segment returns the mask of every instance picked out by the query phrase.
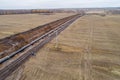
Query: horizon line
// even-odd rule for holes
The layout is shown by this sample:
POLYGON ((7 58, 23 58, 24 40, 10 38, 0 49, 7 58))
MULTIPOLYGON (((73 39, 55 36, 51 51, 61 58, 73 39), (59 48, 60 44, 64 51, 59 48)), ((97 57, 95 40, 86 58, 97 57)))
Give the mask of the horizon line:
POLYGON ((26 10, 37 9, 91 9, 100 8, 98 9, 107 8, 120 8, 120 7, 116 7, 118 6, 114 7, 87 7, 75 8, 1 8, 0 10, 24 10, 22 9, 26 10))

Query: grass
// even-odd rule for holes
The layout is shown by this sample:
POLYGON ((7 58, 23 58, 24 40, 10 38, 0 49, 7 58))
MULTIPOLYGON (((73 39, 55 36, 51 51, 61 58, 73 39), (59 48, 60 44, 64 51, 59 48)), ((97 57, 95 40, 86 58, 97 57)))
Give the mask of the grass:
POLYGON ((85 78, 91 79, 90 76, 92 76, 93 80, 119 80, 120 78, 120 52, 120 26, 119 21, 120 23, 120 15, 108 15, 104 17, 97 15, 87 15, 82 17, 76 21, 65 30, 57 37, 58 39, 58 46, 57 48, 55 47, 56 43, 55 39, 53 40, 42 48, 38 53, 27 62, 26 62, 24 66, 25 66, 21 80, 69 80, 85 80, 85 78), (91 71, 90 73, 89 75, 89 71, 91 71))
POLYGON ((69 16, 74 14, 61 13, 61 14, 59 13, 57 13, 53 15, 47 15, 33 14, 26 14, 12 15, 1 15, 0 18, 0 38, 3 38, 7 36, 21 32, 28 30, 32 28, 34 28, 41 25, 54 21, 58 19, 65 18, 63 17, 69 16))

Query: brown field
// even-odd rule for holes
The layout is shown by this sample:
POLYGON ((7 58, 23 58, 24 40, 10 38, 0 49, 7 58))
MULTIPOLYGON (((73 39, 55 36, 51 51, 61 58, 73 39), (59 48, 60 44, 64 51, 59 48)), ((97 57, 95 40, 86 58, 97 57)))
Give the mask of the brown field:
POLYGON ((33 14, 26 14, 12 15, 0 15, 0 38, 3 38, 10 35, 25 31, 38 26, 51 22, 56 20, 59 19, 72 15, 73 15, 73 13, 67 14, 68 13, 63 13, 59 14, 61 13, 58 13, 49 15, 33 14))
MULTIPOLYGON (((20 80, 120 80, 120 22, 120 15, 108 15, 104 17, 97 15, 87 15, 82 17, 76 21, 59 35, 57 38, 59 42, 56 42, 56 38, 42 48, 38 53, 27 61, 23 66, 23 72, 18 72, 18 75, 22 76, 20 80), (58 45, 57 46, 57 47, 54 46, 58 45)), ((16 78, 12 78, 8 80, 17 80, 16 78)), ((46 19, 45 17, 43 20, 46 19)), ((32 25, 35 26, 37 25, 32 25)), ((23 29, 25 28, 20 28, 23 29)))

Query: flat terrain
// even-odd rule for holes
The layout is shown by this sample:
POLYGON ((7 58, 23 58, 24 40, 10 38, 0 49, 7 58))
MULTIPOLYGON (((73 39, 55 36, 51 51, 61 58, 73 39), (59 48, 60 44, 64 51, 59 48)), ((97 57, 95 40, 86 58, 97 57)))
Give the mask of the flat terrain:
POLYGON ((59 19, 72 15, 73 15, 72 13, 66 14, 68 13, 57 13, 55 14, 49 15, 35 14, 26 14, 12 15, 0 15, 0 38, 3 38, 10 35, 25 31, 38 26, 51 22, 56 20, 59 19))
POLYGON ((59 35, 57 38, 59 42, 56 42, 56 39, 52 40, 49 44, 45 45, 40 51, 27 62, 25 63, 24 68, 25 66, 22 76, 21 80, 120 80, 120 22, 120 15, 108 15, 104 17, 96 15, 87 15, 82 17, 76 21, 59 35))
MULTIPOLYGON (((19 70, 14 73, 11 78, 8 78, 8 80, 18 80, 21 76, 21 80, 120 80, 120 15, 108 15, 104 17, 97 15, 87 15, 80 18, 76 21, 60 34, 57 38, 57 42, 56 39, 53 40, 42 48, 38 53, 27 61, 22 67, 23 68, 19 70)), ((2 38, 18 32, 26 31, 27 30, 54 20, 59 19, 63 17, 71 15, 72 14, 60 14, 50 15, 28 14, 26 15, 10 15, 0 16, 0 38, 2 38)))

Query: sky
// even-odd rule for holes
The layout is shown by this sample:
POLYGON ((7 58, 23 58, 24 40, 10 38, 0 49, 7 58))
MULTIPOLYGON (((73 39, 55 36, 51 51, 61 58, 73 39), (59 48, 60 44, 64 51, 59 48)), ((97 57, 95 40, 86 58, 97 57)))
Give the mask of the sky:
POLYGON ((0 9, 46 9, 53 8, 51 9, 58 8, 86 8, 99 7, 97 8, 104 7, 120 7, 120 0, 0 0, 0 9))

